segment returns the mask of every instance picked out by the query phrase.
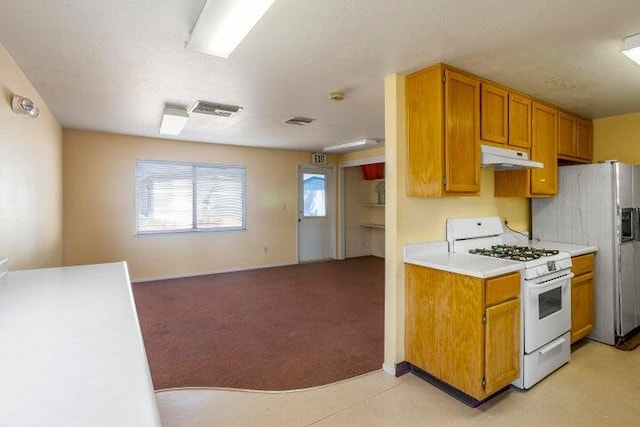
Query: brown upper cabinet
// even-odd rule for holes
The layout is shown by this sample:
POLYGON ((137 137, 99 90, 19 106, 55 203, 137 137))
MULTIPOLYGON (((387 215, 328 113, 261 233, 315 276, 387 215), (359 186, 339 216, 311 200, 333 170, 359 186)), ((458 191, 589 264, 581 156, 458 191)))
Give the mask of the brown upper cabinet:
POLYGON ((530 169, 510 171, 496 171, 494 192, 495 196, 517 197, 551 197, 557 194, 557 140, 558 112, 556 108, 532 101, 532 136, 531 159, 543 163, 545 167, 538 169, 530 169))
POLYGON ((562 155, 575 157, 577 150, 577 119, 576 117, 563 112, 559 112, 558 117, 558 155, 562 155))
POLYGON ((534 102, 532 105, 532 143, 531 158, 535 161, 543 162, 544 167, 539 169, 531 169, 531 194, 542 196, 555 196, 557 192, 557 164, 556 147, 558 112, 555 108, 534 102))
POLYGON ((592 122, 564 112, 559 112, 558 121, 558 158, 573 163, 590 163, 592 159, 592 122))
POLYGON ((576 157, 581 160, 583 160, 588 163, 592 163, 593 149, 593 126, 592 121, 579 118, 577 120, 577 142, 576 157))
POLYGON ((481 140, 502 144, 507 144, 509 139, 508 122, 508 108, 509 104, 507 91, 497 86, 486 83, 481 83, 481 140))
POLYGON ((531 145, 531 99, 511 92, 501 87, 484 81, 481 85, 481 140, 493 144, 512 146, 518 149, 529 149, 531 145))
POLYGON ((413 197, 476 196, 480 195, 480 143, 527 152, 532 160, 543 163, 545 167, 538 169, 495 171, 494 195, 508 197, 551 197, 557 194, 557 163, 587 163, 592 161, 592 122, 559 110, 553 106, 532 99, 516 91, 444 64, 437 64, 406 76, 407 169, 406 174, 406 194, 413 197))
POLYGON ((406 191, 408 196, 421 197, 460 196, 478 196, 480 191, 480 154, 479 139, 480 81, 472 76, 441 64, 433 66, 407 76, 406 81, 407 149, 407 176, 406 191))

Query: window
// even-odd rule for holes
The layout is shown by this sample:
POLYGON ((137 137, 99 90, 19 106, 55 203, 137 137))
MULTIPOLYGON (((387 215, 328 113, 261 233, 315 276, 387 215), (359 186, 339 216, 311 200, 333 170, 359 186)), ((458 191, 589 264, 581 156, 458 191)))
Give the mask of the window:
POLYGON ((303 196, 304 206, 303 215, 306 217, 326 217, 325 185, 325 174, 317 174, 303 173, 303 196))
POLYGON ((164 232, 197 231, 204 230, 217 231, 242 230, 246 228, 245 202, 246 185, 245 166, 221 165, 162 161, 140 160, 136 162, 136 200, 137 234, 164 232))

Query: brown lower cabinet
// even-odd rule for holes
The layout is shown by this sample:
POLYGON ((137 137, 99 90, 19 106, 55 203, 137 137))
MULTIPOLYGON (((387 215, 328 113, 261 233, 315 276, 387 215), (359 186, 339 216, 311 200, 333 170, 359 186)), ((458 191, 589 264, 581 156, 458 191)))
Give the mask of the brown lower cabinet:
POLYGON ((575 275, 572 280, 571 297, 571 344, 589 335, 593 331, 594 317, 594 275, 593 270, 595 254, 591 253, 585 255, 572 257, 572 271, 575 275))
POLYGON ((407 362, 479 401, 485 399, 518 378, 520 367, 520 276, 518 272, 493 278, 483 279, 406 263, 405 294, 406 307, 405 328, 405 350, 407 362))

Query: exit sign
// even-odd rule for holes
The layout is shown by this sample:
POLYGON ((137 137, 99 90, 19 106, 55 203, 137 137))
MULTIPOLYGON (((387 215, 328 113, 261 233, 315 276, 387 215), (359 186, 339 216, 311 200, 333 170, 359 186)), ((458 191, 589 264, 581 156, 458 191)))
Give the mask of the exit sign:
POLYGON ((313 154, 312 155, 312 164, 323 164, 321 165, 327 164, 327 160, 326 155, 325 153, 315 153, 313 154))

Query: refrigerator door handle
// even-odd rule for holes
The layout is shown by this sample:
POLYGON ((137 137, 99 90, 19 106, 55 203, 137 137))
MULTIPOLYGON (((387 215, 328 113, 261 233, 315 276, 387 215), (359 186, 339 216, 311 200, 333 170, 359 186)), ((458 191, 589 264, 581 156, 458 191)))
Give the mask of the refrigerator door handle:
POLYGON ((631 214, 632 212, 632 230, 633 240, 636 241, 640 241, 640 208, 633 208, 631 214))

